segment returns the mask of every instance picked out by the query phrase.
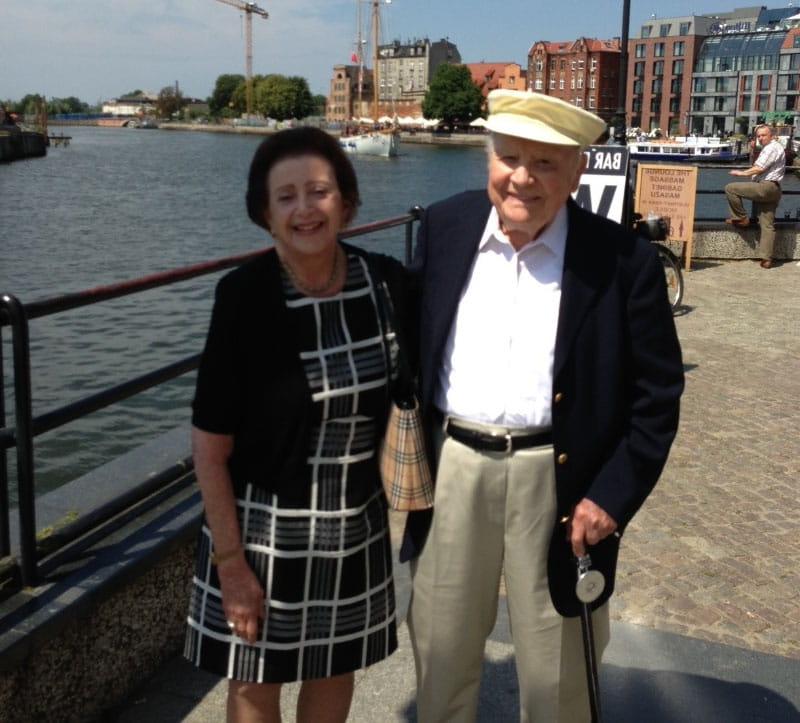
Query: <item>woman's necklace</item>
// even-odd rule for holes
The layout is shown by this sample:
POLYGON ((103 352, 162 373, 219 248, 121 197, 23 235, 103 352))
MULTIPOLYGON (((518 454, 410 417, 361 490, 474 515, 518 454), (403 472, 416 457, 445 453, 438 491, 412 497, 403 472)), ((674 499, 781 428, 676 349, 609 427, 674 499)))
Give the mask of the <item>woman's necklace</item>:
POLYGON ((281 263, 296 288, 303 293, 307 295, 317 296, 324 295, 333 288, 338 280, 339 273, 339 259, 341 255, 341 249, 337 246, 330 275, 326 282, 318 286, 311 286, 302 281, 297 273, 288 262, 287 260, 279 255, 281 263))

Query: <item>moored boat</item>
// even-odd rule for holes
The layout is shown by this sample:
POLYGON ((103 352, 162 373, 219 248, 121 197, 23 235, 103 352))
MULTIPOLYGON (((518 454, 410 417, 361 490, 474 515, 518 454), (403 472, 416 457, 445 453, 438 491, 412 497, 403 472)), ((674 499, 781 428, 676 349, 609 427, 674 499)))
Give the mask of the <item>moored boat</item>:
POLYGON ((748 158, 748 151, 741 141, 734 139, 723 139, 712 137, 689 136, 669 139, 659 139, 629 140, 628 147, 632 158, 640 160, 668 161, 698 163, 721 163, 743 161, 748 158))
POLYGON ((397 155, 399 145, 398 134, 394 131, 375 131, 340 137, 339 142, 342 148, 349 153, 390 157, 397 155))
MULTIPOLYGON (((341 137, 339 141, 342 148, 349 153, 363 155, 372 155, 388 157, 397 156, 399 147, 399 130, 395 128, 358 130, 355 133, 341 137)), ((373 118, 378 118, 378 90, 379 86, 378 69, 378 51, 380 19, 379 14, 380 0, 370 0, 372 9, 371 19, 373 66, 373 118)), ((358 108, 361 109, 362 94, 364 71, 361 30, 360 0, 356 0, 357 4, 357 27, 356 50, 352 58, 358 60, 359 65, 358 88, 358 108)))

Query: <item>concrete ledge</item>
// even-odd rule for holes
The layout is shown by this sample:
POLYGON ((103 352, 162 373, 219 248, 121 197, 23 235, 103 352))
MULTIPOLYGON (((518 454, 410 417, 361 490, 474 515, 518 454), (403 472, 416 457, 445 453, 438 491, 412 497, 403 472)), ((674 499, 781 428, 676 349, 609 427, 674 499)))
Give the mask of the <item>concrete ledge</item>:
MULTIPOLYGON (((201 503, 191 471, 171 483, 166 492, 155 493, 128 522, 81 549, 79 553, 49 573, 42 585, 24 590, 0 603, 0 719, 5 723, 19 723, 37 720, 80 721, 93 719, 115 705, 152 674, 154 669, 181 650, 193 563, 195 541, 201 517, 201 503)), ((129 455, 128 462, 138 459, 138 467, 105 469, 140 481, 155 464, 173 459, 185 451, 185 430, 177 431, 129 455), (159 448, 162 456, 149 454, 159 448)), ((57 517, 65 507, 86 506, 77 481, 51 499, 43 518, 57 517), (52 504, 59 496, 63 505, 52 504)), ((103 487, 102 468, 83 478, 83 490, 103 487)), ((104 482, 118 491, 123 480, 110 474, 104 482)))
MULTIPOLYGON (((695 224, 693 254, 693 258, 698 259, 706 258, 713 259, 745 259, 758 257, 758 242, 761 229, 756 225, 741 229, 734 229, 723 223, 701 222, 695 224)), ((793 221, 787 222, 776 221, 776 235, 774 257, 780 260, 800 259, 800 243, 798 239, 799 224, 793 221)), ((679 244, 667 244, 678 250, 679 244)))

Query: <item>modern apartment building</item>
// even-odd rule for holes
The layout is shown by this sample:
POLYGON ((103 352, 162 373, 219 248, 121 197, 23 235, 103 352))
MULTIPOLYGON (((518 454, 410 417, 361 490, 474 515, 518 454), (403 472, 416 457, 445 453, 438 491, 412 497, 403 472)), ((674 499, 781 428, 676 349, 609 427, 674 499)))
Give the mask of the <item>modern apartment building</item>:
MULTIPOLYGON (((444 63, 460 64, 461 58, 456 45, 445 39, 433 42, 426 38, 402 43, 398 40, 378 47, 378 117, 422 116, 421 105, 432 78, 439 66, 444 63)), ((358 79, 359 67, 355 65, 336 65, 334 69, 326 111, 326 119, 330 121, 343 122, 354 118, 374 116, 373 101, 372 70, 365 68, 361 91, 362 105, 358 105, 358 79)))
POLYGON ((401 43, 398 39, 388 44, 379 46, 378 55, 378 91, 379 113, 390 116, 408 116, 417 117, 422 115, 421 106, 431 80, 439 66, 445 63, 461 64, 461 57, 455 44, 446 39, 432 42, 427 38, 401 43))
POLYGON ((538 41, 531 46, 528 55, 528 89, 556 97, 595 113, 610 122, 619 104, 619 81, 620 47, 619 39, 601 40, 581 37, 573 41, 554 42, 538 41))
POLYGON ((760 120, 790 119, 790 124, 797 125, 792 112, 798 107, 797 95, 800 90, 800 47, 794 27, 799 22, 791 19, 797 8, 768 9, 758 6, 737 9, 727 13, 651 19, 641 26, 637 36, 629 41, 629 56, 626 111, 628 125, 649 131, 658 128, 670 135, 700 134, 706 135, 748 131, 760 120))

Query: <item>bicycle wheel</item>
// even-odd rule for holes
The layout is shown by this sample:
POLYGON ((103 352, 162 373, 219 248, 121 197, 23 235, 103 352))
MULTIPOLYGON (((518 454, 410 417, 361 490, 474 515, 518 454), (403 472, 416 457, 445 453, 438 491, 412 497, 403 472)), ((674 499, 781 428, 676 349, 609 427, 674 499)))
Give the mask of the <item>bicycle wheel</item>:
POLYGON ((664 270, 669 302, 674 312, 680 305, 682 300, 684 289, 684 281, 678 258, 671 252, 671 250, 659 244, 656 244, 658 255, 664 270))

